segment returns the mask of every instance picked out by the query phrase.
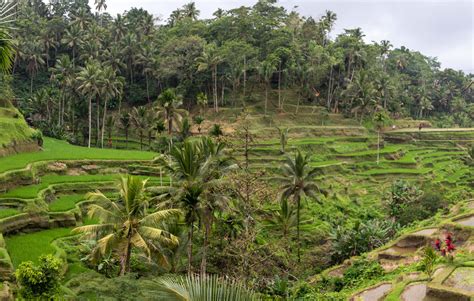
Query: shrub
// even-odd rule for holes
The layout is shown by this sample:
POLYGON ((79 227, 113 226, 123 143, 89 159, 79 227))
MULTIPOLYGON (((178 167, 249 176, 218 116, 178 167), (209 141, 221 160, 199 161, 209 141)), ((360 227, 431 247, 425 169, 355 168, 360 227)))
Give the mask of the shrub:
POLYGON ((388 215, 394 219, 402 225, 406 225, 418 219, 419 219, 419 212, 413 209, 419 205, 419 201, 423 194, 423 191, 416 186, 406 181, 402 180, 398 180, 392 184, 391 190, 389 196, 385 200, 385 204, 388 211, 388 215))
POLYGON ((28 300, 37 299, 53 299, 56 294, 58 293, 60 285, 60 273, 62 265, 62 261, 50 254, 48 255, 42 255, 39 260, 39 264, 37 265, 30 261, 24 262, 20 264, 15 274, 20 288, 20 293, 22 297, 28 300))
POLYGON ((220 125, 218 124, 214 124, 209 133, 209 134, 213 136, 218 137, 223 135, 223 132, 220 125))

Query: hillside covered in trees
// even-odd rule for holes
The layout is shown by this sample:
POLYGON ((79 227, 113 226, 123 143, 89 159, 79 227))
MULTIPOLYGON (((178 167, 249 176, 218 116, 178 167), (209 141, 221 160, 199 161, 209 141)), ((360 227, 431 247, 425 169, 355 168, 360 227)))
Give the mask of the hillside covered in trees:
POLYGON ((333 34, 338 12, 323 11, 317 19, 287 10, 275 0, 256 0, 254 5, 215 11, 211 19, 203 19, 194 1, 174 10, 168 18, 159 20, 142 8, 133 8, 113 17, 106 11, 115 1, 96 0, 92 9, 88 0, 20 0, 0 2, 0 282, 0 300, 269 300, 462 301, 474 298, 474 77, 453 69, 441 69, 438 60, 406 47, 394 48, 388 40, 366 43, 362 28, 345 29, 340 35, 333 34))
POLYGON ((250 106, 257 104, 282 110, 289 97, 283 91, 293 91, 291 101, 303 105, 316 105, 325 107, 328 112, 338 112, 350 117, 362 118, 376 111, 383 110, 396 117, 429 118, 439 127, 472 127, 474 118, 473 96, 470 76, 451 69, 440 70, 437 60, 405 47, 394 49, 388 40, 368 44, 363 41, 364 34, 361 28, 349 29, 330 40, 330 32, 338 18, 336 13, 328 11, 317 20, 280 7, 276 1, 260 1, 251 7, 240 7, 226 11, 217 8, 212 19, 200 19, 198 9, 193 2, 177 9, 165 20, 158 22, 153 15, 142 9, 133 8, 118 16, 110 16, 106 11, 106 1, 98 1, 96 6, 98 13, 92 13, 87 0, 75 1, 55 1, 48 4, 38 1, 20 1, 16 8, 16 19, 13 24, 16 52, 11 76, 2 80, 3 87, 11 81, 17 105, 32 123, 48 134, 58 137, 69 133, 79 142, 78 135, 88 127, 88 110, 96 119, 92 126, 102 128, 107 119, 107 111, 155 102, 161 91, 172 87, 182 98, 183 106, 188 109, 198 106, 201 92, 216 111, 221 107, 250 106), (263 92, 271 101, 263 101, 255 96, 255 91, 263 92))

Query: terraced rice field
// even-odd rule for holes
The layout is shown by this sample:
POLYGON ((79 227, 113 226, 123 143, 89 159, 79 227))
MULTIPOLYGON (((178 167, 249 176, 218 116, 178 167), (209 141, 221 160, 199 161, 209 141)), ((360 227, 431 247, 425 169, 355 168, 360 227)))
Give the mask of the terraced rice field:
MULTIPOLYGON (((385 189, 398 179, 413 179, 419 182, 427 181, 455 187, 459 190, 471 189, 474 177, 472 171, 461 161, 466 154, 464 147, 445 142, 424 144, 386 142, 377 150, 376 137, 364 135, 351 136, 308 137, 298 134, 290 137, 285 154, 281 154, 279 140, 272 137, 257 140, 250 148, 249 161, 251 169, 265 172, 264 177, 271 179, 287 155, 292 153, 297 148, 311 155, 311 166, 320 170, 318 178, 322 187, 330 191, 336 201, 326 206, 312 204, 308 210, 309 215, 333 208, 351 208, 350 204, 356 202, 363 212, 355 211, 341 213, 340 219, 346 218, 351 215, 370 214, 376 215, 385 189), (377 164, 378 153, 381 159, 377 164)), ((86 210, 84 193, 100 189, 111 195, 121 172, 129 172, 149 180, 149 186, 167 185, 169 180, 151 161, 157 154, 149 152, 90 149, 69 145, 65 142, 46 138, 44 152, 23 154, 0 159, 0 174, 14 173, 18 170, 27 168, 31 163, 45 161, 51 162, 60 161, 67 165, 77 159, 89 159, 88 164, 98 165, 92 171, 79 164, 74 165, 74 170, 81 170, 76 174, 69 174, 64 170, 56 172, 42 170, 34 175, 35 181, 30 183, 19 182, 0 194, 0 228, 6 225, 10 226, 25 219, 36 219, 41 227, 21 224, 27 231, 20 229, 6 233, 6 245, 14 266, 25 260, 37 260, 39 255, 58 251, 52 242, 56 239, 69 236, 71 228, 77 224, 91 222, 83 217, 86 210), (117 161, 110 167, 108 162, 106 167, 100 165, 111 160, 117 161)), ((244 162, 243 149, 236 141, 237 145, 234 155, 237 161, 244 162)), ((73 268, 82 269, 75 262, 73 268)), ((384 294, 389 286, 382 286, 384 294)), ((317 221, 316 226, 323 222, 317 221)))

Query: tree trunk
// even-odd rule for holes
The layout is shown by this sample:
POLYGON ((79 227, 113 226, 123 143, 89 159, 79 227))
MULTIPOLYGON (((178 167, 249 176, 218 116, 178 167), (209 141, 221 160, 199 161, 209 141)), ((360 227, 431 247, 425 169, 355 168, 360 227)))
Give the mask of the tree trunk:
POLYGON ((218 105, 217 88, 217 65, 215 65, 213 71, 213 88, 214 102, 215 112, 218 112, 218 105))
POLYGON ((278 109, 281 110, 281 61, 279 64, 278 81, 278 109))
POLYGON ((33 76, 30 76, 30 96, 32 94, 33 84, 33 76))
POLYGON ((129 236, 127 239, 127 244, 125 252, 122 255, 122 257, 120 261, 120 267, 119 276, 123 276, 124 275, 128 272, 130 271, 130 265, 131 245, 131 241, 130 243, 131 238, 129 236))
POLYGON ((107 107, 107 98, 104 103, 104 109, 102 123, 101 141, 101 148, 105 147, 104 146, 104 139, 105 125, 106 121, 107 107))
POLYGON ((377 165, 379 165, 380 157, 380 130, 378 130, 378 135, 377 150, 377 165))
POLYGON ((264 113, 266 117, 267 114, 268 98, 268 85, 269 84, 265 83, 265 106, 264 113))
POLYGON ((333 68, 331 64, 329 80, 328 85, 327 103, 327 110, 330 111, 331 97, 331 90, 332 78, 333 68))
POLYGON ((203 250, 203 253, 201 262, 201 266, 200 271, 202 275, 205 275, 206 273, 207 259, 207 255, 208 243, 210 234, 211 224, 212 215, 210 213, 209 216, 209 220, 205 223, 204 230, 203 250))
POLYGON ((139 134, 140 138, 140 150, 143 150, 143 133, 141 129, 139 134))
POLYGON ((126 149, 128 149, 128 128, 126 128, 125 131, 126 146, 126 149))
POLYGON ((300 234, 300 198, 298 197, 296 197, 297 205, 297 245, 298 243, 297 249, 298 263, 302 262, 301 261, 301 257, 300 250, 301 252, 300 234))
POLYGON ((194 225, 193 221, 190 225, 190 227, 188 235, 188 274, 191 275, 192 271, 192 260, 193 240, 193 223, 194 225))
POLYGON ((168 126, 168 133, 170 137, 172 133, 172 123, 173 123, 172 119, 170 115, 170 112, 167 112, 168 126))
POLYGON ((97 129, 96 144, 97 147, 99 145, 100 129, 100 101, 99 97, 96 98, 97 104, 96 106, 97 110, 96 125, 97 129))
POLYGON ((146 84, 147 98, 149 104, 150 102, 149 87, 149 81, 148 76, 146 71, 145 74, 146 84))
POLYGON ((92 123, 92 98, 89 98, 89 109, 88 124, 89 128, 88 139, 88 148, 92 147, 91 146, 91 141, 92 123))
POLYGON ((243 91, 243 95, 244 101, 245 103, 246 89, 246 83, 247 75, 246 71, 247 65, 246 56, 244 56, 244 76, 243 91))

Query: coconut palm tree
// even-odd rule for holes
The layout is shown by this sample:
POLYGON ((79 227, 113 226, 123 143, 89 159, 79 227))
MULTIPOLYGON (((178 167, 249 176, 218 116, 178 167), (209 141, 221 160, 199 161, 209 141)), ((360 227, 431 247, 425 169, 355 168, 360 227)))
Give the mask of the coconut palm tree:
POLYGON ((149 113, 147 109, 148 108, 141 106, 143 107, 134 107, 132 112, 130 116, 131 116, 132 121, 138 131, 140 140, 140 148, 142 151, 143 147, 143 138, 144 134, 147 130, 148 126, 149 116, 148 118, 149 113))
POLYGON ((270 84, 271 79, 273 75, 277 68, 277 58, 273 56, 269 56, 266 60, 261 63, 258 69, 259 74, 262 79, 265 86, 265 101, 264 114, 267 115, 268 99, 268 91, 270 84))
POLYGON ((6 32, 1 29, 0 30, 0 72, 7 72, 10 70, 12 61, 14 56, 14 50, 12 42, 10 38, 6 32))
POLYGON ((42 53, 38 44, 34 42, 30 42, 25 45, 26 47, 23 59, 27 62, 26 70, 30 77, 30 94, 34 93, 33 92, 33 80, 39 70, 41 66, 45 64, 44 58, 42 53))
POLYGON ((206 275, 202 275, 198 276, 194 275, 189 275, 186 277, 175 277, 167 276, 159 279, 158 296, 164 300, 175 301, 203 301, 210 300, 233 301, 255 301, 259 299, 255 293, 236 282, 230 280, 226 280, 215 275, 210 276, 206 275))
POLYGON ((192 20, 197 20, 198 16, 199 16, 200 12, 196 7, 195 2, 191 2, 189 3, 184 5, 182 10, 182 14, 186 17, 191 19, 192 20))
POLYGON ((217 85, 217 68, 219 64, 224 60, 219 53, 217 46, 214 42, 210 44, 206 45, 201 56, 197 58, 198 67, 198 71, 211 70, 212 74, 214 107, 215 111, 218 112, 218 108, 217 85))
POLYGON ((203 180, 204 167, 202 163, 202 157, 196 144, 188 140, 180 147, 175 146, 171 151, 168 158, 161 157, 158 162, 164 169, 168 171, 173 180, 173 186, 170 186, 166 194, 162 194, 162 197, 171 197, 175 203, 179 204, 183 211, 185 216, 185 221, 188 226, 188 273, 192 274, 193 246, 193 240, 195 223, 199 220, 199 211, 204 196, 205 184, 203 180))
POLYGON ((130 272, 130 260, 132 248, 139 249, 146 253, 149 259, 152 255, 158 255, 160 259, 165 258, 160 254, 155 254, 159 248, 159 244, 168 245, 177 245, 179 242, 177 237, 159 228, 158 225, 162 222, 170 218, 180 215, 180 210, 176 209, 169 209, 148 213, 148 199, 145 193, 146 180, 142 180, 138 177, 129 176, 120 178, 119 185, 119 198, 115 201, 108 198, 100 191, 86 194, 86 198, 97 203, 89 206, 88 214, 91 218, 99 220, 98 224, 89 225, 77 227, 72 231, 75 233, 83 233, 91 238, 100 237, 97 246, 94 251, 94 255, 98 255, 103 256, 112 252, 118 255, 120 259, 120 270, 119 275, 123 275, 130 272))
POLYGON ((104 96, 104 105, 102 126, 101 139, 101 147, 103 148, 104 144, 104 140, 105 124, 107 113, 107 106, 108 100, 115 98, 121 97, 125 80, 123 77, 117 75, 114 69, 108 65, 103 68, 103 83, 101 89, 101 95, 104 96))
POLYGON ((121 126, 125 133, 126 147, 127 149, 128 147, 128 142, 129 130, 131 126, 131 118, 129 113, 127 112, 123 112, 119 119, 120 121, 121 126))
POLYGON ((4 29, 5 25, 13 21, 14 11, 17 5, 15 2, 3 2, 3 0, 0 4, 0 72, 7 72, 10 70, 15 51, 14 50, 14 46, 11 38, 5 28, 4 29))
POLYGON ((373 119, 377 133, 377 161, 376 161, 378 166, 379 165, 380 159, 380 135, 383 128, 387 123, 389 118, 387 114, 385 112, 381 111, 375 114, 373 119))
POLYGON ((158 98, 159 107, 158 108, 158 115, 166 121, 168 125, 168 134, 171 135, 173 128, 173 123, 178 123, 182 119, 182 115, 178 107, 182 105, 182 97, 179 95, 177 95, 174 89, 167 89, 161 93, 158 98))
POLYGON ((286 242, 291 230, 297 226, 297 215, 296 208, 291 206, 288 201, 288 199, 280 199, 280 206, 277 211, 272 212, 271 217, 265 219, 265 226, 268 228, 281 230, 282 235, 286 242))
POLYGON ((89 120, 88 121, 89 132, 88 133, 88 147, 90 148, 91 144, 92 122, 92 100, 100 95, 102 87, 102 72, 100 64, 98 61, 92 60, 87 63, 86 66, 81 68, 77 77, 78 87, 79 91, 87 96, 89 105, 88 116, 89 120))
POLYGON ((160 198, 170 198, 182 208, 185 214, 185 221, 188 226, 188 272, 192 273, 193 243, 194 229, 196 222, 201 221, 205 227, 205 239, 203 251, 203 260, 201 263, 201 272, 205 272, 207 245, 213 220, 212 218, 214 210, 219 209, 219 204, 223 199, 216 188, 221 182, 222 175, 226 172, 231 165, 229 157, 225 155, 224 144, 220 143, 215 143, 209 138, 203 138, 200 140, 186 140, 181 147, 176 146, 172 149, 168 157, 163 156, 157 161, 161 166, 170 173, 173 180, 173 185, 168 190, 161 194, 160 198))
POLYGON ((62 39, 61 42, 72 50, 72 58, 73 66, 75 66, 76 58, 76 54, 79 47, 82 43, 82 38, 83 34, 82 34, 80 29, 79 26, 72 26, 68 29, 66 29, 62 39))
POLYGON ((285 162, 281 167, 280 176, 278 179, 282 184, 281 189, 281 199, 285 199, 292 197, 293 201, 297 207, 297 237, 298 249, 297 253, 298 259, 299 263, 301 259, 300 248, 301 250, 300 233, 300 221, 301 199, 304 197, 312 197, 317 199, 317 193, 321 191, 314 179, 318 172, 318 168, 310 168, 310 154, 303 155, 298 149, 293 159, 288 156, 285 162))

